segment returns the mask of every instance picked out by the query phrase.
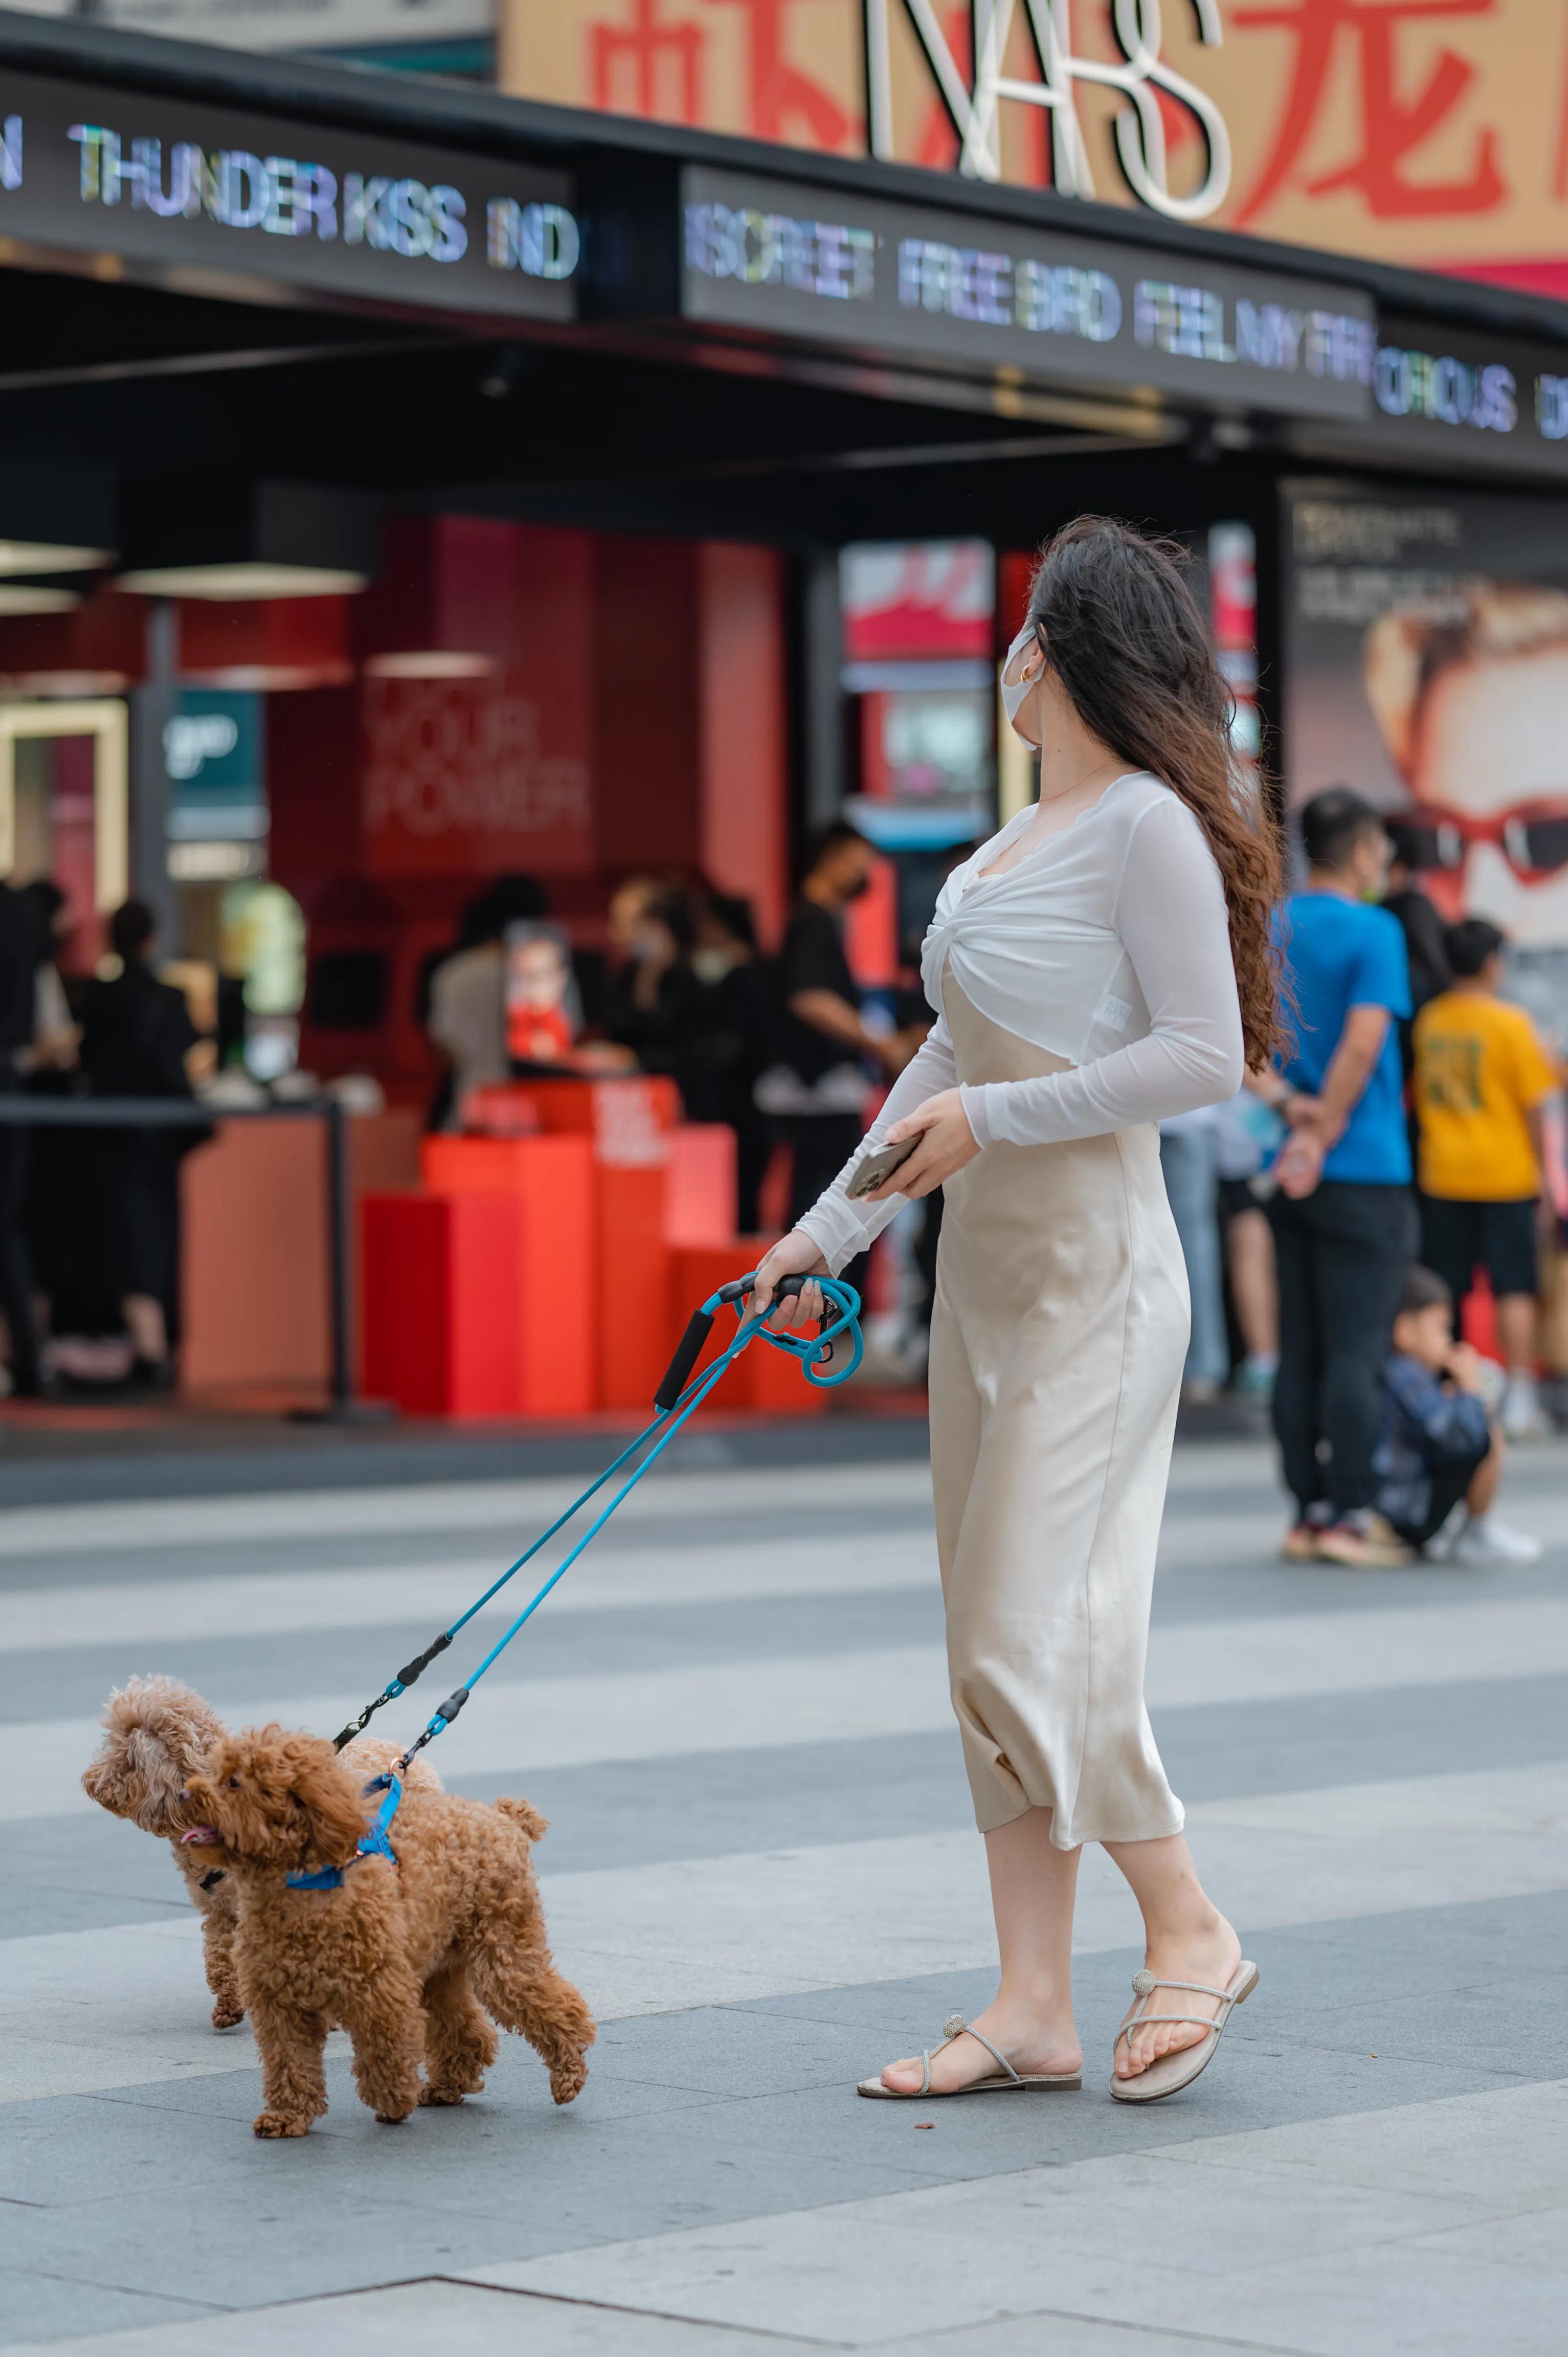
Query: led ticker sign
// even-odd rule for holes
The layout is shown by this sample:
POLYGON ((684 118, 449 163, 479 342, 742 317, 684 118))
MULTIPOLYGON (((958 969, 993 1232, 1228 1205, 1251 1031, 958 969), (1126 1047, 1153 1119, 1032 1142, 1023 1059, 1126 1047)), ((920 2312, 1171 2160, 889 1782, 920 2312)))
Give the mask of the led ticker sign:
POLYGON ((386 137, 247 115, 175 100, 8 74, 0 77, 0 234, 39 249, 110 253, 142 274, 192 284, 192 273, 287 282, 306 292, 413 306, 572 320, 581 237, 566 176, 549 170, 408 145, 386 137))
POLYGON ((1568 465, 1568 347, 1531 346, 1459 328, 1434 331, 1431 322, 1384 319, 1373 369, 1373 437, 1380 447, 1428 451, 1436 462, 1470 459, 1488 467, 1560 472, 1568 465))
POLYGON ((1358 421, 1370 414, 1377 337, 1371 303, 1359 290, 1082 237, 857 198, 691 166, 683 175, 682 312, 693 319, 950 365, 1140 387, 1248 408, 1358 421))

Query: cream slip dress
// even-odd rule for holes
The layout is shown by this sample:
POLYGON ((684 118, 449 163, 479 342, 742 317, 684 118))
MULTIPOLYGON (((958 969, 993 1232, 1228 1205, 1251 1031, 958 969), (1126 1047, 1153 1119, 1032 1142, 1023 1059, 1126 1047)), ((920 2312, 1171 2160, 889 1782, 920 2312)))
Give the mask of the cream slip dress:
POLYGON ((983 877, 1036 814, 1026 809, 949 877, 923 949, 922 978, 940 1018, 891 1092, 867 1140, 800 1224, 835 1272, 867 1245, 902 1204, 851 1203, 844 1184, 860 1154, 932 1094, 958 1085, 981 1154, 946 1183, 931 1335, 930 1416, 935 1518, 946 1612, 950 1683, 979 1826, 988 1832, 1036 1806, 1051 1810, 1054 1846, 1161 1837, 1183 1826, 1150 1730, 1143 1690, 1155 1561, 1190 1315, 1185 1267, 1161 1173, 1157 1121, 1234 1095, 1243 1070, 1241 1030, 1222 885, 1198 822, 1174 791, 1148 774, 1120 777, 1090 810, 1014 866, 983 877))

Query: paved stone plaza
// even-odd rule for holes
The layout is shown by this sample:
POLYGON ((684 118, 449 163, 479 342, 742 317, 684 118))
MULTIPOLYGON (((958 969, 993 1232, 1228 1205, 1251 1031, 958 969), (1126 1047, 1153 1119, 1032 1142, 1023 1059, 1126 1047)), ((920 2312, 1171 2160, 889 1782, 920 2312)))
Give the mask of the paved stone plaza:
MULTIPOLYGON (((398 2343, 447 2357, 517 2350, 536 2357, 752 2357, 828 2347, 946 2357, 1185 2357, 1202 2351, 1562 2357, 1568 2321, 1568 1449, 1520 1452, 1505 1511, 1551 1543, 1538 1570, 1365 1574, 1280 1565, 1281 1510, 1261 1445, 1212 1443, 1179 1454, 1156 1599, 1150 1705, 1203 1872, 1263 1975, 1212 2071, 1187 2094, 1143 2113, 1106 2099, 1112 2039, 1139 1954, 1132 1903, 1100 1853, 1086 1858, 1079 1921, 1082 2093, 905 2106, 857 2102, 853 2083, 990 1993, 985 1885, 947 1703, 924 1469, 897 1462, 656 1479, 585 1559, 437 1749, 443 1774, 468 1793, 526 1792, 553 1821, 540 1857, 556 1955, 601 2018, 587 2093, 558 2114, 532 2054, 510 2040, 483 2098, 386 2130, 358 2104, 335 2037, 329 2115, 305 2143, 256 2143, 257 2075, 248 2033, 210 2030, 195 1924, 164 1847, 92 1808, 79 1790, 103 1694, 133 1672, 174 1672, 237 1723, 275 1716, 328 1732, 505 1563, 563 1492, 549 1484, 437 1486, 20 1510, 0 1516, 0 2341, 117 2357, 355 2357, 398 2343)), ((435 1702, 483 1648, 458 1643, 428 1695, 435 1702)), ((412 1697, 381 1724, 409 1734, 424 1720, 412 1697)))

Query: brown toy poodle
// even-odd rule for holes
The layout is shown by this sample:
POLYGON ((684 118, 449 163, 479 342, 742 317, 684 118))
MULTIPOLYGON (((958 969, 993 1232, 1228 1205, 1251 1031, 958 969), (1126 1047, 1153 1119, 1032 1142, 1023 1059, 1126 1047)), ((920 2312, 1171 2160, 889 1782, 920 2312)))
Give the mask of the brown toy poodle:
MULTIPOLYGON (((208 1704, 188 1686, 167 1675, 134 1678, 111 1695, 102 1714, 104 1739, 81 1781, 89 1796, 108 1811, 166 1840, 202 1921, 204 1960, 215 2029, 231 2029, 244 2018, 232 1957, 237 1910, 235 1886, 226 1872, 227 1861, 208 1846, 204 1851, 185 1846, 182 1836, 195 1821, 181 1801, 182 1789, 208 1752, 224 1738, 226 1730, 208 1704)), ((342 1754, 361 1782, 389 1768, 398 1754, 394 1743, 361 1735, 342 1754)), ((413 1763, 403 1782, 436 1791, 443 1789, 434 1770, 421 1759, 413 1763)))
POLYGON ((251 2015, 263 2065, 263 2108, 252 2125, 258 2136, 303 2136, 327 2106, 322 2055, 328 2022, 339 2019, 352 2040, 358 2092, 384 2124, 403 2121, 418 2104, 450 2104, 478 2090, 498 2049, 493 2021, 527 2038, 547 2066, 556 2104, 569 2103, 583 2088, 595 2025, 580 1995, 553 1969, 531 1858, 545 1823, 523 1801, 486 1803, 407 1788, 389 1830, 394 1858, 358 1851, 378 1803, 326 1739, 271 1726, 222 1739, 181 1795, 195 1857, 224 1856, 239 1909, 234 1954, 241 1998, 251 2015), (291 1889, 288 1878, 335 1870, 334 1888, 291 1889))

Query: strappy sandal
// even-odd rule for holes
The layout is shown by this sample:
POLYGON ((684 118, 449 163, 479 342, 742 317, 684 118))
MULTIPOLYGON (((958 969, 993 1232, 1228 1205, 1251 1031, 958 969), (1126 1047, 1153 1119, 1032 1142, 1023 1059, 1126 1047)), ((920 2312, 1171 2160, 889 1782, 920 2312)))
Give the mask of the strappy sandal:
POLYGON ((1190 2023, 1204 2028, 1209 2034, 1193 2045, 1159 2058, 1140 2073, 1127 2080, 1112 2076, 1109 2092, 1116 2102, 1147 2103, 1173 2094, 1189 2085, 1204 2070, 1217 2050, 1232 2008, 1245 2001, 1258 1984, 1260 1975, 1254 1964, 1243 1959, 1225 1990, 1160 1976, 1144 1967, 1133 1975, 1132 1984, 1138 2008, 1119 2029, 1113 2046, 1113 2061, 1121 2040, 1144 2023, 1190 2023), (1212 2017, 1144 2013, 1144 2007, 1160 1987, 1206 1995, 1219 2001, 1220 2011, 1212 2017))
POLYGON ((885 2100, 940 2100, 954 2096, 993 2092, 1076 2090, 1081 2086, 1081 2073, 1045 2074, 1018 2072, 993 2044, 961 2015, 953 2014, 944 2021, 942 2043, 922 2054, 922 2084, 916 2090, 895 2090, 886 2086, 879 2077, 858 2083, 857 2093, 866 2098, 885 2100), (930 2084, 930 2065, 934 2055, 965 2033, 985 2047, 1000 2067, 1000 2071, 956 2090, 936 2090, 930 2084))

